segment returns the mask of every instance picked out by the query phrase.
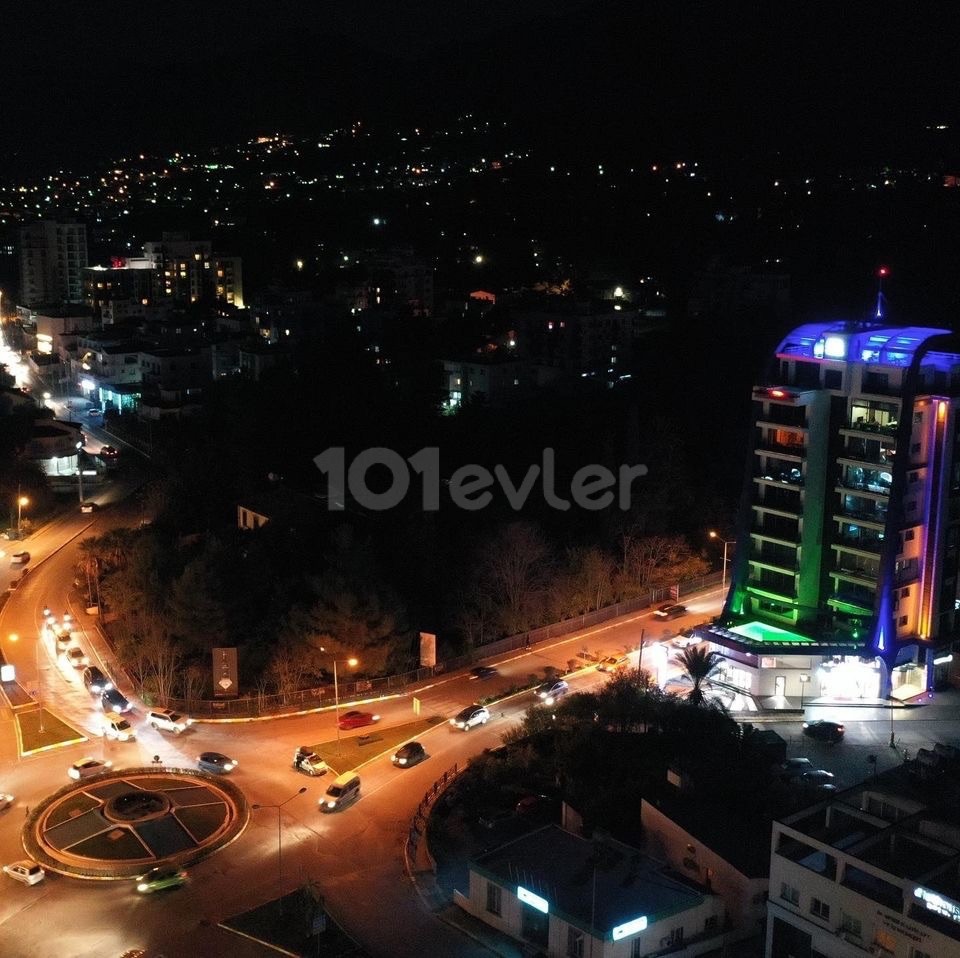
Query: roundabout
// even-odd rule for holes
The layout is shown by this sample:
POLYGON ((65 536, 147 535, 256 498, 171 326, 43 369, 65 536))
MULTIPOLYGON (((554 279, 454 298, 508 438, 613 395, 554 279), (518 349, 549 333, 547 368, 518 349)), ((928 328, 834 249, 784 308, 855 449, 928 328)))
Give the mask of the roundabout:
POLYGON ((199 861, 241 836, 249 818, 249 808, 241 791, 232 783, 189 769, 149 767, 111 770, 63 788, 46 799, 33 810, 22 831, 24 848, 45 869, 78 878, 98 880, 130 879, 162 863, 188 864, 199 861))

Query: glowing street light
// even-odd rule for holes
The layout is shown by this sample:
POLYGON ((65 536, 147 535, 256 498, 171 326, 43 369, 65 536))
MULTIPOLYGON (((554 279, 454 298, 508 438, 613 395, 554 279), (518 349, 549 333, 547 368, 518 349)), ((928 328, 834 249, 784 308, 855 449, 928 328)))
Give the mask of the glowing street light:
MULTIPOLYGON (((335 714, 337 733, 337 750, 339 756, 340 754, 340 738, 341 740, 339 721, 339 699, 338 676, 338 666, 337 659, 333 658, 333 665, 335 702, 335 714)), ((351 657, 346 660, 346 664, 353 669, 359 664, 359 660, 355 657, 351 657)), ((321 652, 326 650, 321 647, 321 652)))
POLYGON ((722 542, 723 548, 722 586, 722 590, 726 588, 726 577, 728 558, 727 550, 730 544, 735 544, 736 539, 727 540, 723 540, 716 531, 709 531, 709 538, 722 542))
POLYGON ((20 495, 17 496, 17 538, 20 539, 21 531, 22 508, 29 505, 30 501, 28 497, 20 495))

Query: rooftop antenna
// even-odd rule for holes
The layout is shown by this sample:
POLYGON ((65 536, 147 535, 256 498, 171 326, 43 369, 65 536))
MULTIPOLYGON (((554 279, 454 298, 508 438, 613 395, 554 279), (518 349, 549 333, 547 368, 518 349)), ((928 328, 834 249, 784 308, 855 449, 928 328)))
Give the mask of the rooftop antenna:
POLYGON ((888 266, 880 266, 877 270, 876 274, 878 283, 876 307, 875 312, 875 319, 880 320, 884 318, 886 302, 883 292, 883 282, 890 272, 888 266))

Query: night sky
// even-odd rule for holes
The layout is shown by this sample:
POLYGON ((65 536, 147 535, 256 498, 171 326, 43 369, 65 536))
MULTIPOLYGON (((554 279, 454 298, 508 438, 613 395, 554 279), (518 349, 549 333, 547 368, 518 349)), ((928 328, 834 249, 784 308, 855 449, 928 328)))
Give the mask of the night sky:
POLYGON ((915 149, 925 124, 954 122, 960 94, 957 20, 949 4, 929 3, 919 9, 885 3, 790 3, 595 2, 416 0, 407 3, 328 0, 320 3, 220 4, 45 4, 43 17, 32 4, 4 18, 5 73, 0 98, 3 125, 0 170, 45 169, 134 150, 158 151, 237 139, 275 128, 311 134, 359 117, 374 122, 440 122, 461 111, 503 117, 546 145, 598 152, 687 148, 730 164, 777 154, 806 163, 901 157, 915 149))

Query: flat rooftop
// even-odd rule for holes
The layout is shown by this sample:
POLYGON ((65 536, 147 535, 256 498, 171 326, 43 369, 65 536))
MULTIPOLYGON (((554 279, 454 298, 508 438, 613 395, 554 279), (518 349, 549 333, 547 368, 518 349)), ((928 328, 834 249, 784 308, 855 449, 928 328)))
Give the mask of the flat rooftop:
POLYGON ((581 928, 594 930, 608 935, 616 927, 645 916, 649 923, 701 904, 707 896, 664 865, 642 854, 639 850, 611 839, 599 843, 579 837, 555 825, 549 825, 483 855, 471 862, 471 868, 514 890, 521 887, 546 902, 549 912, 565 916, 581 928), (594 910, 591 916, 594 875, 596 880, 594 910))
POLYGON ((756 621, 754 621, 731 627, 729 631, 741 636, 751 642, 771 644, 814 645, 814 641, 808 637, 771 625, 756 621))

